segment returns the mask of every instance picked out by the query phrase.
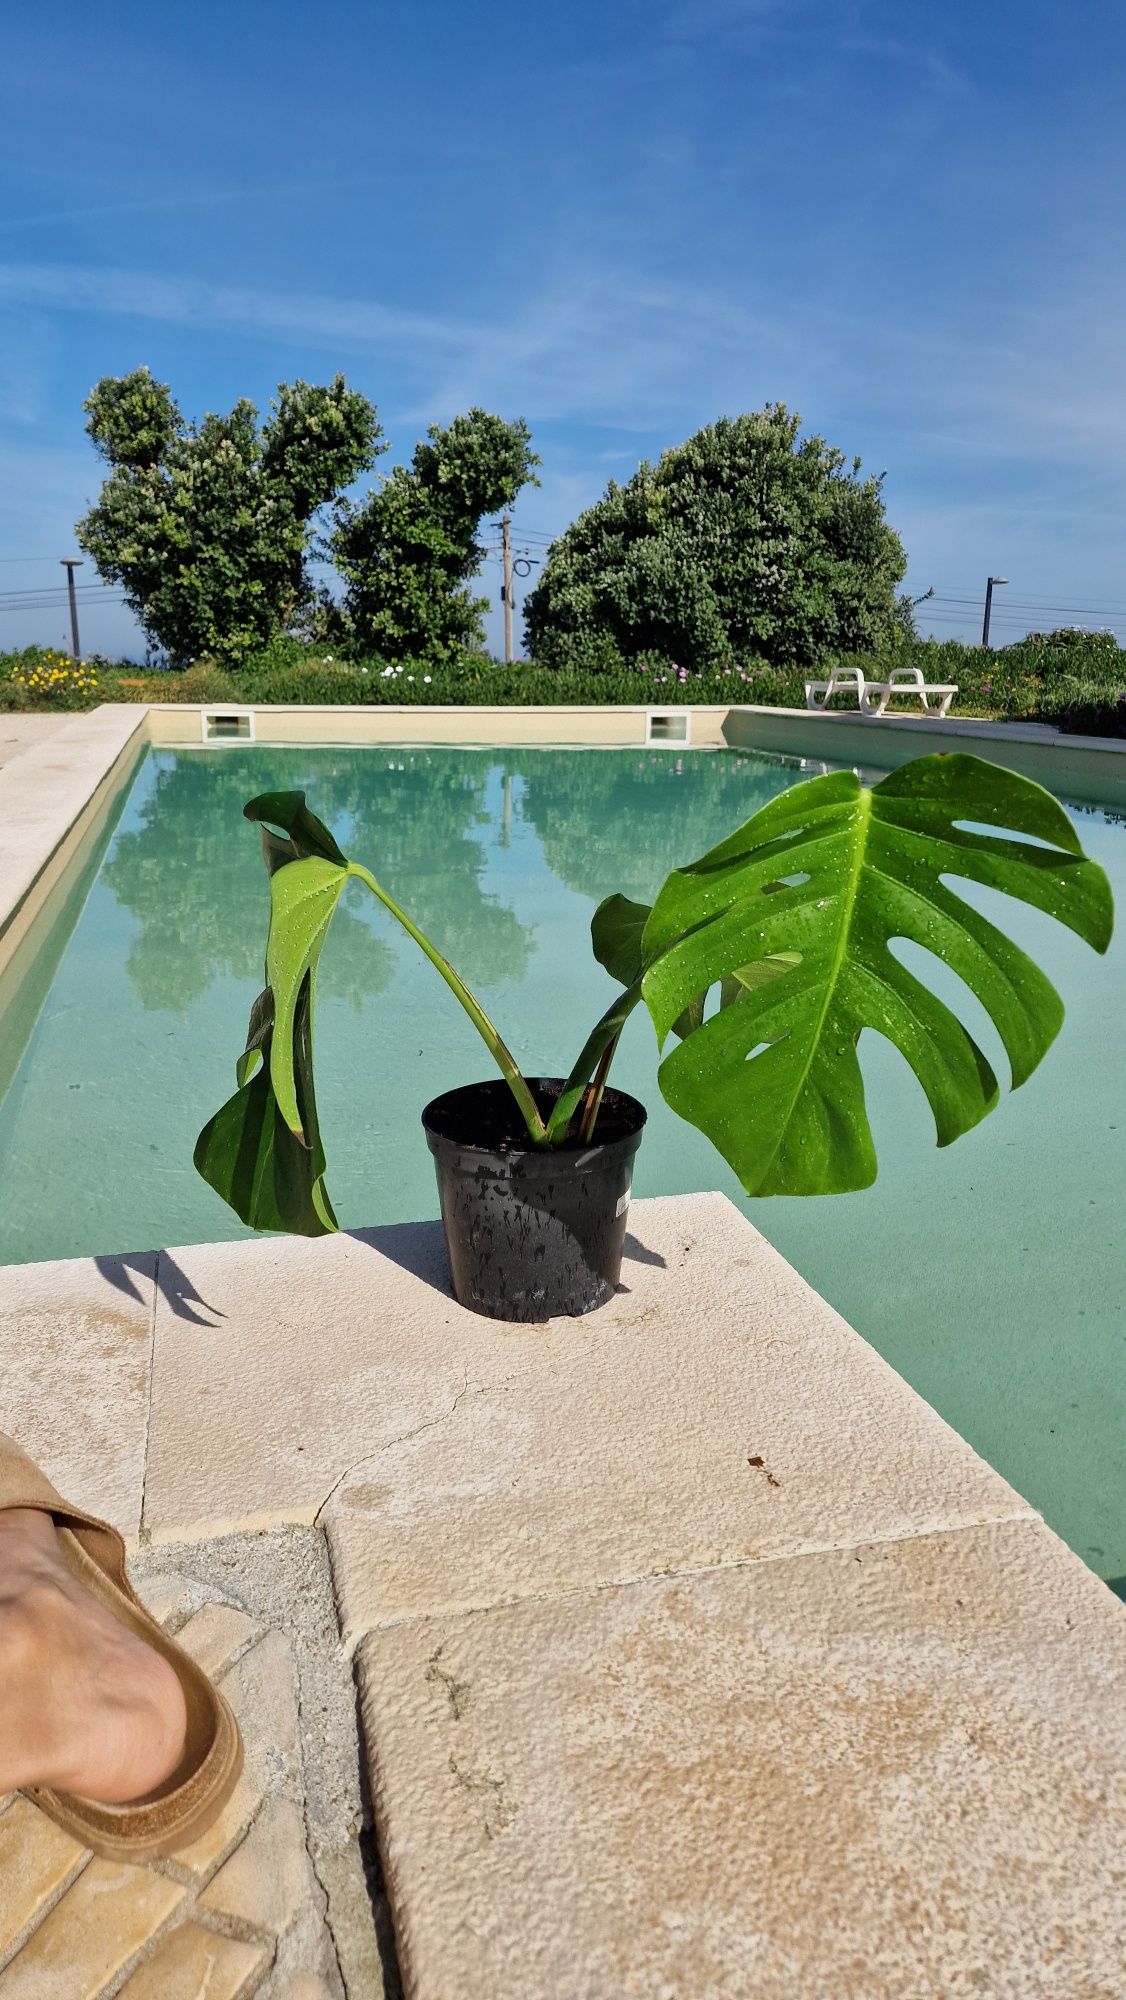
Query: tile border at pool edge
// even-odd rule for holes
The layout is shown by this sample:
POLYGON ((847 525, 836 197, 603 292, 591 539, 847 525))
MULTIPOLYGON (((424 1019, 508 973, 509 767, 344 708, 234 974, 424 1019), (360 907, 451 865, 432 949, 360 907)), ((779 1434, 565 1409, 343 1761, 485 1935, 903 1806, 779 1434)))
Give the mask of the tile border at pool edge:
POLYGON ((523 707, 512 705, 279 704, 261 705, 218 702, 210 704, 152 704, 149 708, 150 741, 163 747, 226 749, 234 742, 202 744, 201 716, 231 710, 253 717, 255 743, 272 745, 387 745, 440 747, 647 748, 662 752, 724 747, 723 726, 731 705, 675 705, 675 713, 691 717, 689 743, 646 743, 648 717, 665 711, 659 704, 627 706, 561 704, 523 707))
MULTIPOLYGON (((1047 725, 995 722, 969 716, 933 717, 902 715, 865 719, 844 711, 825 713, 748 704, 676 705, 676 712, 691 717, 689 744, 646 744, 647 718, 661 706, 515 706, 246 704, 243 711, 254 716, 255 741, 266 744, 347 744, 485 747, 607 747, 676 750, 726 747, 885 769, 898 766, 913 756, 956 749, 982 755, 1030 777, 1073 800, 1114 809, 1126 805, 1126 740, 1069 735, 1047 725)), ((150 741, 164 745, 201 745, 200 714, 236 703, 150 705, 150 741)))
POLYGON ((976 754, 1014 770, 1070 800, 1114 810, 1126 806, 1126 739, 1066 734, 1043 724, 993 722, 955 715, 941 721, 934 717, 902 715, 866 720, 849 711, 820 712, 750 705, 731 708, 722 725, 722 738, 729 748, 888 769, 897 767, 913 757, 938 752, 960 751, 976 754))

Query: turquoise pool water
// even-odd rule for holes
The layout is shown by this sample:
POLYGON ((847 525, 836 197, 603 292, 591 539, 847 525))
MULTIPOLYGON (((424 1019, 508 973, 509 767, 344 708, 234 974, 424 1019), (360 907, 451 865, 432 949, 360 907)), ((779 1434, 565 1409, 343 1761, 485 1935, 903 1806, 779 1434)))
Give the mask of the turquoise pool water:
MULTIPOLYGON (((128 1250, 245 1234, 190 1165, 196 1129, 230 1090, 250 1004, 260 984, 267 900, 255 832, 240 817, 254 791, 301 786, 356 858, 364 859, 460 965, 528 1070, 565 1069, 612 989, 590 954, 586 932, 595 902, 614 889, 648 900, 670 867, 695 856, 804 772, 740 752, 230 749, 151 753, 138 772, 93 883, 79 884, 31 980, 1 1020, 0 1259, 11 1261, 128 1250)), ((1093 1567, 1112 1579, 1126 1576, 1126 1036, 1126 928, 1103 961, 1046 918, 996 898, 1006 926, 1041 960, 1065 996, 1069 1020, 1040 1072, 981 1127, 947 1152, 936 1151, 926 1103, 898 1054, 874 1036, 863 1053, 882 1170, 873 1190, 817 1202, 748 1202, 703 1138, 671 1116, 656 1091, 653 1032, 643 1014, 633 1018, 614 1077, 646 1099, 652 1116, 634 1184, 638 1195, 720 1187, 933 1405, 1020 1489, 1093 1567)), ((436 1215, 436 1189, 417 1114, 434 1092, 488 1070, 473 1031, 428 964, 357 887, 338 916, 322 964, 318 1042, 319 1091, 334 1201, 345 1226, 436 1215)), ((1086 847, 1109 871, 1126 914, 1126 824, 1086 808, 1075 814, 1086 847)), ((1003 1076, 1008 1073, 990 1026, 953 979, 948 989, 1003 1076)))

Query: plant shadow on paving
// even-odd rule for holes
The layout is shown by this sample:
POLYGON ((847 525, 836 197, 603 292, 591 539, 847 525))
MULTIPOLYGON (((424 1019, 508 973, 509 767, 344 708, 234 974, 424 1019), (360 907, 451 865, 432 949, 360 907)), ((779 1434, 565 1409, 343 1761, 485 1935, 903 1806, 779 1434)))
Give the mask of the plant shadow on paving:
POLYGON ((105 1256, 95 1256, 93 1262, 100 1275, 109 1285, 130 1298, 142 1303, 144 1296, 140 1281, 146 1284, 151 1279, 155 1262, 157 1288, 176 1317, 198 1326, 213 1326, 226 1315, 204 1299, 167 1250, 146 1252, 129 1252, 105 1256))

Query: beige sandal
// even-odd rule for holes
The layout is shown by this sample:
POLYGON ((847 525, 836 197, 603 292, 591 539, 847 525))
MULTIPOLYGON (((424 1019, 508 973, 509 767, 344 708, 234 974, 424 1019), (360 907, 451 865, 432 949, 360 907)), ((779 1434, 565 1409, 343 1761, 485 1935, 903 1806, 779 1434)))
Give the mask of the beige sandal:
POLYGON ((185 1748, 180 1764, 164 1784, 140 1800, 117 1806, 37 1786, 25 1788, 25 1795, 81 1843, 105 1858, 132 1863, 146 1862, 186 1846, 210 1827, 231 1795, 242 1769, 242 1745, 237 1722, 228 1704, 186 1652, 171 1639, 145 1609, 127 1580, 123 1539, 114 1528, 63 1501, 42 1472, 7 1436, 0 1432, 0 1511, 27 1508, 49 1512, 55 1520, 61 1552, 71 1572, 120 1623, 169 1661, 182 1685, 188 1720, 185 1748))

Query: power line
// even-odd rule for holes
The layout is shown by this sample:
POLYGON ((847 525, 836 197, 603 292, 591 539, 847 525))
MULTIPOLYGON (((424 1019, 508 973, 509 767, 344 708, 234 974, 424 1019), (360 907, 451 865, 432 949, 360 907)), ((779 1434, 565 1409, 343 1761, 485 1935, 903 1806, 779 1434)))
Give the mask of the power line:
MULTIPOLYGON (((65 591, 59 599, 50 603, 37 604, 9 603, 0 603, 0 614, 28 612, 37 613, 41 612, 45 613, 57 611, 63 612, 68 608, 65 591)), ((123 605, 128 601, 123 597, 111 597, 103 600, 104 608, 113 608, 123 605)))
MULTIPOLYGON (((0 598, 26 594, 41 595, 60 588, 65 592, 66 585, 48 585, 38 586, 30 584, 22 587, 17 587, 4 591, 0 591, 0 598)), ((119 588, 120 586, 108 583, 97 582, 79 584, 75 586, 80 592, 87 593, 119 588)))
MULTIPOLYGON (((0 608, 34 607, 39 606, 46 608, 69 601, 65 587, 60 591, 36 591, 0 593, 0 608)), ((125 592, 113 591, 107 586, 105 590, 98 591, 93 598, 83 598, 84 602, 108 601, 110 596, 124 596, 125 592)))
MULTIPOLYGON (((950 586, 935 582, 934 588, 936 597, 969 597, 972 602, 980 602, 981 592, 973 586, 960 585, 950 586)), ((1092 608, 1106 607, 1114 602, 1113 600, 1087 599, 1087 603, 1092 608)), ((1051 605, 1055 601, 1039 597, 1035 593, 1028 599, 1021 602, 1035 602, 1045 605, 1051 605)))
MULTIPOLYGON (((1032 605, 1019 600, 1007 599, 1005 616, 1011 621, 1014 617, 1038 619, 1049 617, 1072 619, 1126 619, 1126 606, 1107 607, 1096 612, 1090 607, 1059 605, 1032 605)), ((977 600, 936 599, 931 601, 937 608, 964 609, 971 615, 981 608, 977 600)), ((999 609, 994 615, 999 619, 1002 615, 999 609)))

